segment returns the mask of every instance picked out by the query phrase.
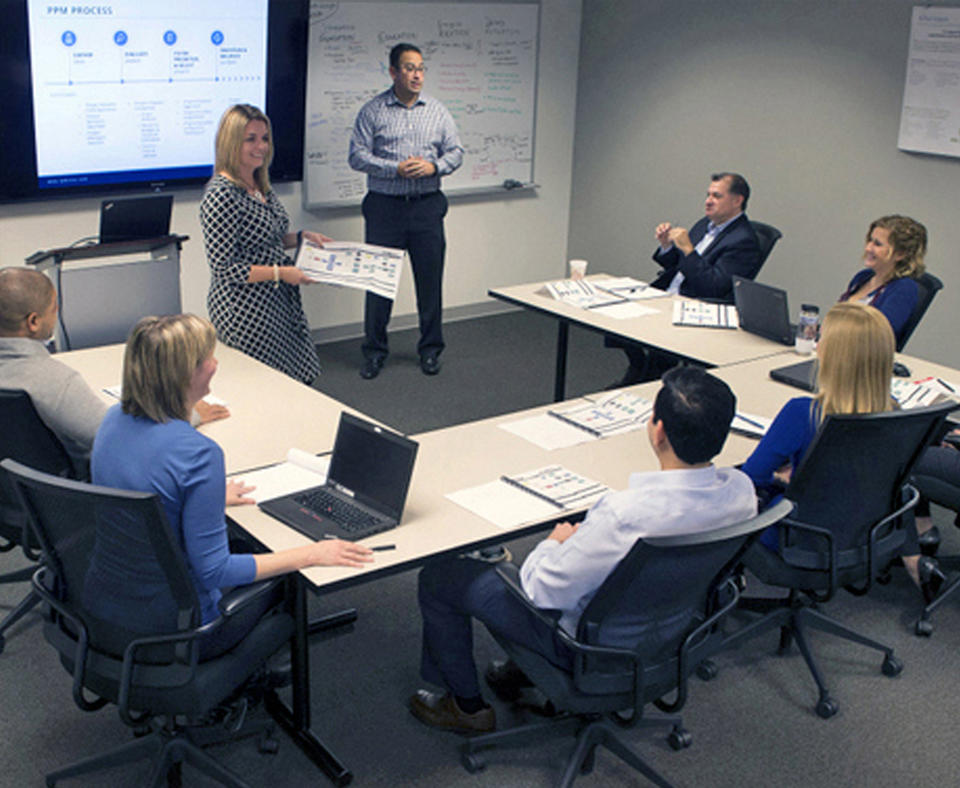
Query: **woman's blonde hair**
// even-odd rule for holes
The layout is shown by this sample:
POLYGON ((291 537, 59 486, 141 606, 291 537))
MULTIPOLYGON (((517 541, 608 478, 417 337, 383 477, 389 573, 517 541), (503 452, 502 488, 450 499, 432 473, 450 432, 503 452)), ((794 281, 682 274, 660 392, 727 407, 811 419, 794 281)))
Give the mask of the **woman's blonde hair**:
POLYGON ((877 308, 857 302, 842 302, 833 306, 825 315, 818 347, 818 393, 815 398, 820 418, 830 414, 874 413, 892 409, 890 386, 894 359, 895 341, 892 329, 886 317, 877 308))
POLYGON ((192 376, 201 363, 212 355, 216 342, 215 330, 209 321, 192 314, 143 317, 132 330, 126 345, 123 367, 121 405, 125 413, 159 422, 165 422, 172 419, 190 420, 186 399, 192 376))
POLYGON ((274 153, 272 128, 269 118, 258 108, 248 104, 236 104, 226 110, 221 118, 217 132, 214 173, 223 172, 236 181, 242 183, 239 165, 241 149, 248 125, 251 121, 258 120, 266 124, 269 144, 267 154, 262 165, 254 170, 254 179, 259 189, 265 194, 271 189, 268 172, 274 153))
POLYGON ((879 228, 886 230, 889 235, 888 239, 894 255, 903 254, 902 259, 898 260, 891 277, 893 279, 907 277, 916 278, 923 274, 925 268, 924 259, 927 248, 927 232, 925 226, 909 217, 900 215, 887 215, 874 220, 869 227, 866 238, 869 240, 874 229, 879 228))

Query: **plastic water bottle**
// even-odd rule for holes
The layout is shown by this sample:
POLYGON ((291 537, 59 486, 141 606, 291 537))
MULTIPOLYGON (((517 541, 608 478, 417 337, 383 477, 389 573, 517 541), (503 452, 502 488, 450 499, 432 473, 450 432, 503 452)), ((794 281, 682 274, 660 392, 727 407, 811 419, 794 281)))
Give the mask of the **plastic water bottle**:
POLYGON ((813 352, 817 338, 819 318, 819 308, 815 305, 803 304, 800 311, 796 335, 795 348, 796 354, 808 355, 813 352))

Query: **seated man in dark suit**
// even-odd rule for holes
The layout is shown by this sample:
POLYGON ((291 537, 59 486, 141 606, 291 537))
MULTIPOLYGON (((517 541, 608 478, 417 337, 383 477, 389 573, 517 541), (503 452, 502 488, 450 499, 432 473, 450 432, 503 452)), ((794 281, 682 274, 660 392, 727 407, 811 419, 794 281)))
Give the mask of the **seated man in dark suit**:
MULTIPOLYGON (((520 569, 521 586, 536 607, 559 611, 559 624, 570 634, 576 634, 579 618, 594 594, 638 539, 646 536, 709 531, 748 519, 756 514, 756 497, 750 480, 739 470, 715 467, 711 462, 725 442, 735 410, 735 397, 727 385, 697 367, 679 367, 665 375, 647 426, 647 436, 661 470, 631 474, 627 490, 608 493, 593 506, 580 524, 561 523, 530 552, 520 569)), ((495 729, 494 711, 481 696, 472 646, 472 618, 482 621, 492 633, 531 648, 564 669, 573 666, 571 653, 546 625, 515 598, 491 564, 465 556, 437 560, 423 569, 419 578, 419 600, 423 622, 421 674, 425 680, 444 688, 444 694, 421 689, 410 698, 410 710, 422 722, 433 727, 464 732, 495 729)), ((515 665, 497 662, 487 673, 487 680, 499 696, 507 697, 527 680, 515 665)))
MULTIPOLYGON (((753 279, 761 267, 761 252, 758 241, 745 213, 750 191, 747 181, 740 174, 723 172, 712 175, 705 201, 705 215, 688 230, 665 221, 657 226, 655 233, 659 245, 652 258, 663 268, 651 286, 685 296, 733 303, 733 274, 753 279)), ((621 340, 608 339, 607 346, 623 347, 630 361, 630 366, 618 386, 623 386, 659 377, 664 370, 677 362, 674 356, 660 352, 646 351, 642 346, 621 340)))

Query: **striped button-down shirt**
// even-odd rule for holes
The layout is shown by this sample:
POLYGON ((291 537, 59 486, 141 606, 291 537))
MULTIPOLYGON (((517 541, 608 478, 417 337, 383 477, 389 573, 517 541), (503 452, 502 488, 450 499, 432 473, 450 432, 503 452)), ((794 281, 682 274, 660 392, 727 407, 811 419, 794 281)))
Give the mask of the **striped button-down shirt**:
POLYGON ((414 104, 408 107, 399 101, 392 87, 373 98, 362 107, 357 117, 350 142, 349 161, 351 168, 367 174, 367 187, 371 191, 389 195, 411 195, 432 193, 440 188, 440 177, 451 173, 459 167, 463 158, 463 150, 452 116, 439 101, 422 93, 414 104), (434 164, 437 169, 436 175, 420 178, 402 178, 397 171, 398 164, 412 156, 420 157, 434 164))

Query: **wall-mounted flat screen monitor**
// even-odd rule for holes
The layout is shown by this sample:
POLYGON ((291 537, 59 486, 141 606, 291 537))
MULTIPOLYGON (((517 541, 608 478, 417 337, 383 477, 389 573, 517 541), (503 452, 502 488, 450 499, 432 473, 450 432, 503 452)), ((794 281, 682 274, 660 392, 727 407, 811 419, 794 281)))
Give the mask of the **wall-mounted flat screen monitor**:
POLYGON ((129 190, 154 190, 203 183, 212 173, 215 134, 222 112, 233 103, 248 103, 265 109, 272 121, 276 154, 270 176, 276 182, 302 178, 305 74, 309 0, 109 0, 78 3, 53 0, 0 0, 0 90, 5 106, 0 116, 0 202, 129 190))

